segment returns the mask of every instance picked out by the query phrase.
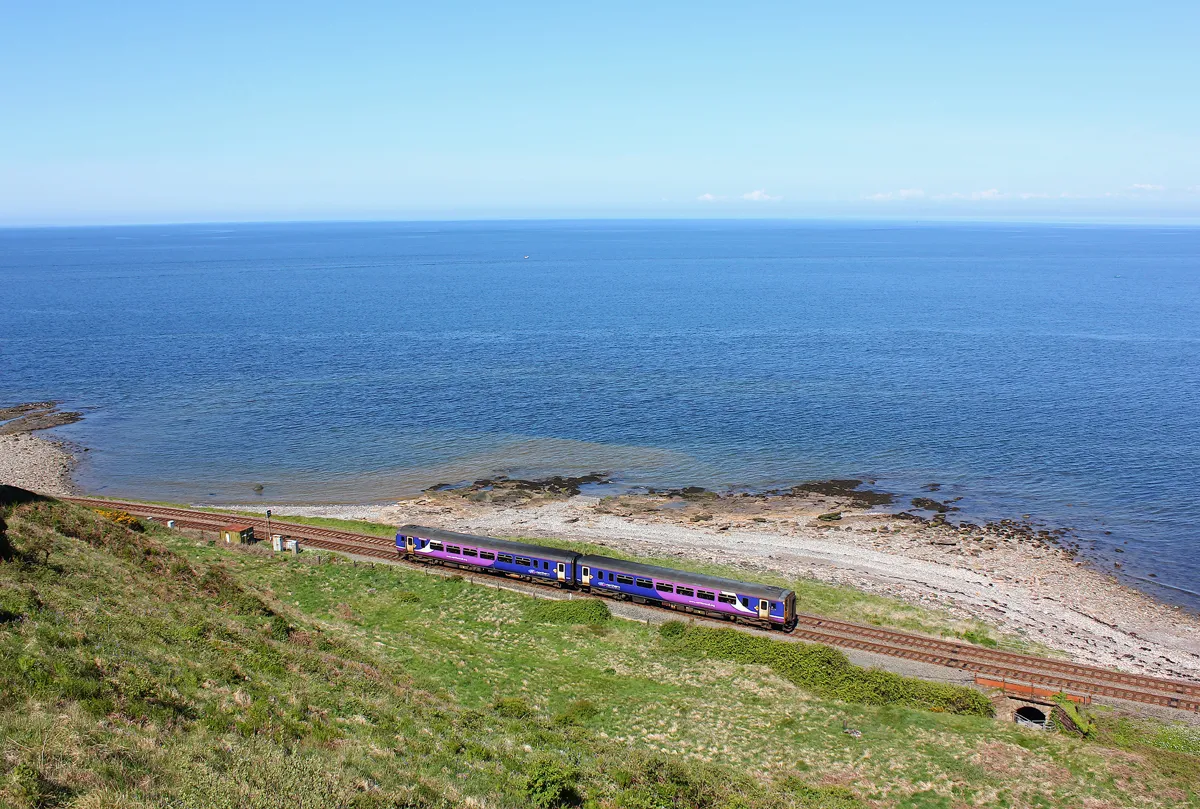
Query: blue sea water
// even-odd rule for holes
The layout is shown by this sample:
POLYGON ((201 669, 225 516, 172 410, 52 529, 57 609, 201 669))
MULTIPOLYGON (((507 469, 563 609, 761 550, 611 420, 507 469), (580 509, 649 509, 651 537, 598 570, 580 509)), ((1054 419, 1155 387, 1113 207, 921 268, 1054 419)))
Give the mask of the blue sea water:
POLYGON ((1194 228, 985 224, 860 224, 735 222, 543 222, 241 225, 0 230, 0 403, 57 398, 87 418, 54 432, 88 447, 79 481, 98 493, 187 502, 371 502, 445 482, 494 475, 610 471, 621 484, 764 488, 824 477, 862 477, 908 498, 933 481, 973 519, 1024 515, 1077 530, 1093 563, 1169 600, 1200 608, 1200 535, 1195 498, 1200 482, 1200 230, 1194 228))

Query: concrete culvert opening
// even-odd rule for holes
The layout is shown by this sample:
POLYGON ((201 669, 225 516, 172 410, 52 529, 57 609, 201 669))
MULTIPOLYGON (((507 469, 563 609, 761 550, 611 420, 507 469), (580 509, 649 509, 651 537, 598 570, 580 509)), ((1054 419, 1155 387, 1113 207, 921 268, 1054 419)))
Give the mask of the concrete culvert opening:
POLYGON ((1034 725, 1040 728, 1044 728, 1047 720, 1046 714, 1041 710, 1035 707, 1026 705, 1019 708, 1014 714, 1014 721, 1019 724, 1034 725))

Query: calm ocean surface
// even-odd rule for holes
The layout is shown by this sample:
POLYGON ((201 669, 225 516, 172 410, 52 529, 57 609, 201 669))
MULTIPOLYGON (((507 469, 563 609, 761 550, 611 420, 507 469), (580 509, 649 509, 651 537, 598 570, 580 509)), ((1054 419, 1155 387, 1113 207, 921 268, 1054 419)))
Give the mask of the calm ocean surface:
POLYGON ((1102 226, 595 222, 236 225, 24 230, 0 230, 0 403, 53 398, 88 414, 83 422, 53 432, 91 448, 79 476, 84 487, 107 494, 190 502, 371 502, 428 486, 499 473, 613 472, 622 484, 766 487, 831 476, 860 476, 907 497, 934 481, 973 518, 1023 515, 1077 530, 1094 561, 1159 596, 1200 609, 1200 597, 1154 583, 1200 592, 1200 229, 1102 226))

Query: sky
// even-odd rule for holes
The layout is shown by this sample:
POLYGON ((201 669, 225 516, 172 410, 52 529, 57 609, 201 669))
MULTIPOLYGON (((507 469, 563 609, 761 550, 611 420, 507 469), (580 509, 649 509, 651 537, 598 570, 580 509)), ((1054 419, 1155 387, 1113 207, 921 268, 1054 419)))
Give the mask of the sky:
POLYGON ((640 2, 570 3, 248 3, 0 1, 0 225, 343 219, 652 217, 798 217, 1200 220, 1200 3, 1191 2, 821 3, 640 2))

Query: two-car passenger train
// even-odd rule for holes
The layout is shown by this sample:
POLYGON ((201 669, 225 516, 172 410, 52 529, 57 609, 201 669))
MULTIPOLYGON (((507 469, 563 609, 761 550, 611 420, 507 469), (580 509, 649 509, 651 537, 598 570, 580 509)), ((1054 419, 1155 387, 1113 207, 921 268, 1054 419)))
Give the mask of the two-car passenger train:
POLYGON ((396 537, 397 551, 402 557, 517 578, 676 610, 787 631, 796 628, 795 592, 784 588, 744 582, 561 549, 413 525, 399 527, 396 537))

